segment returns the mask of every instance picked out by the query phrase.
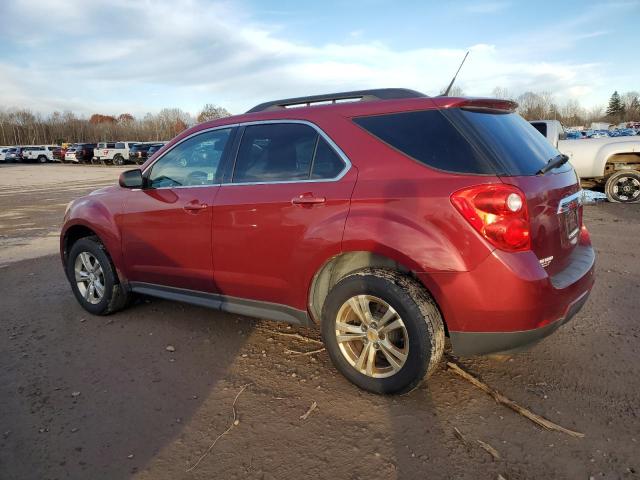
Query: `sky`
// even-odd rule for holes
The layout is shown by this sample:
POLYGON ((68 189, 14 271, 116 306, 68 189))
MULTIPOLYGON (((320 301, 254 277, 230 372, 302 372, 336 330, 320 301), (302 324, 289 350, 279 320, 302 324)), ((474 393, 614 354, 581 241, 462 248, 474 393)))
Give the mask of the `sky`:
POLYGON ((640 90, 640 0, 602 1, 428 1, 352 0, 345 2, 326 0, 231 1, 197 0, 0 0, 0 109, 27 108, 40 113, 69 110, 82 115, 158 112, 162 107, 177 107, 195 114, 208 102, 238 114, 261 102, 274 99, 367 88, 406 87, 436 96, 449 82, 467 50, 471 52, 455 84, 470 96, 489 96, 495 87, 503 87, 514 97, 528 90, 552 92, 559 104, 573 98, 587 108, 605 104, 613 91, 640 90))

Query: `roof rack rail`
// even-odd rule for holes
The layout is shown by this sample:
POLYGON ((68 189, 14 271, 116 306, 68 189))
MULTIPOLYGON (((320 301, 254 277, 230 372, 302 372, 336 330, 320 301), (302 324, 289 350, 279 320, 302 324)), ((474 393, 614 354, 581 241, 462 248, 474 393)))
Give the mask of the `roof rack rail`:
POLYGON ((373 89, 352 91, 293 98, 271 101, 260 104, 250 109, 245 113, 251 113, 282 108, 286 108, 308 106, 318 103, 335 103, 339 101, 363 101, 378 100, 401 99, 427 97, 422 93, 414 90, 401 88, 387 88, 383 89, 373 89))

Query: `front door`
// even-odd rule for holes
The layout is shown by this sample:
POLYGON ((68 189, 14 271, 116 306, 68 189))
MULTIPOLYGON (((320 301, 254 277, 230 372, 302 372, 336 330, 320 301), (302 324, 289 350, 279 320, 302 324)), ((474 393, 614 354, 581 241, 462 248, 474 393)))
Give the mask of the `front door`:
POLYGON ((212 207, 219 189, 219 166, 225 153, 231 131, 231 128, 203 132, 187 138, 160 157, 145 174, 146 184, 144 189, 130 191, 125 201, 123 217, 121 221, 123 249, 128 280, 133 281, 210 292, 214 291, 212 259, 212 207))
POLYGON ((303 123, 270 123, 244 127, 230 183, 222 184, 215 201, 213 218, 214 228, 214 278, 219 291, 224 295, 287 305, 306 311, 307 276, 318 258, 328 258, 339 253, 341 241, 355 179, 355 170, 347 172, 348 164, 320 133, 311 126, 303 123))

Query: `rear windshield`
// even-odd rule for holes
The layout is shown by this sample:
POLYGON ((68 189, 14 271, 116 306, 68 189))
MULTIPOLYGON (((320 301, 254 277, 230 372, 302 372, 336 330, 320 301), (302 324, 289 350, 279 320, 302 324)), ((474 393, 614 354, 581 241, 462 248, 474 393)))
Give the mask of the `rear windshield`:
MULTIPOLYGON (((512 176, 523 175, 533 175, 559 152, 527 122, 517 114, 467 110, 455 108, 443 110, 427 110, 357 118, 353 121, 369 132, 394 148, 422 163, 434 168, 457 173, 512 176)), ((560 167, 564 170, 572 167, 560 167)))

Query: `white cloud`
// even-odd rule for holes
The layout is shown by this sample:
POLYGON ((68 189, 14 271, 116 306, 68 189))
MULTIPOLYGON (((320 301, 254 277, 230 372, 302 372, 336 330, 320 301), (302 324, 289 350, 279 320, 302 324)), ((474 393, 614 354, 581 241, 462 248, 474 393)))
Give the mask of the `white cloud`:
MULTIPOLYGON (((365 42, 358 31, 345 43, 310 45, 283 39, 279 27, 249 23, 247 14, 230 4, 196 0, 126 1, 96 0, 90 3, 79 0, 58 0, 41 5, 37 0, 24 0, 2 6, 9 18, 18 18, 16 25, 30 25, 35 33, 24 47, 29 53, 29 62, 0 66, 0 104, 46 111, 65 108, 86 113, 100 112, 116 114, 126 110, 138 114, 164 106, 177 106, 194 111, 206 102, 219 103, 237 114, 267 99, 362 88, 400 86, 437 94, 450 80, 466 49, 416 47, 401 49, 379 42, 365 42), (52 55, 48 44, 58 45, 59 49, 52 55)), ((541 45, 520 45, 517 52, 496 45, 478 44, 469 47, 472 52, 459 77, 458 84, 470 95, 489 95, 495 86, 502 86, 515 93, 527 90, 546 90, 571 97, 587 98, 604 81, 601 66, 594 64, 522 60, 541 45)), ((18 43, 24 37, 22 28, 10 27, 1 34, 18 43)), ((490 2, 471 6, 475 8, 506 8, 507 2, 490 2)))

